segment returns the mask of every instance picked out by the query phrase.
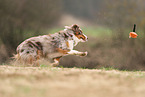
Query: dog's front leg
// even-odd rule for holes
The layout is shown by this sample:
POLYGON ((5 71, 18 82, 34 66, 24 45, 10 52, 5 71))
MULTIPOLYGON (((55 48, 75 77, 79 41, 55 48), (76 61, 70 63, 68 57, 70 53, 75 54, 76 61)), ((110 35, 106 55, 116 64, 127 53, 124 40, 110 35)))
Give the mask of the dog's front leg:
POLYGON ((82 56, 86 56, 87 54, 87 52, 81 52, 74 50, 70 50, 72 51, 66 52, 70 55, 75 55, 82 56))

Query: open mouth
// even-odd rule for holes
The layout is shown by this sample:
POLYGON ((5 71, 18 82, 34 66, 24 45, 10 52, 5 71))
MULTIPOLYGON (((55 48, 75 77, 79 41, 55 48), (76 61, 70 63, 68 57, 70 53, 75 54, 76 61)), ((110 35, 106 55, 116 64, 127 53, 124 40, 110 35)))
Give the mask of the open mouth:
POLYGON ((79 37, 83 40, 85 39, 83 37, 79 37))
POLYGON ((89 39, 81 37, 79 37, 84 41, 82 42, 85 42, 89 39))

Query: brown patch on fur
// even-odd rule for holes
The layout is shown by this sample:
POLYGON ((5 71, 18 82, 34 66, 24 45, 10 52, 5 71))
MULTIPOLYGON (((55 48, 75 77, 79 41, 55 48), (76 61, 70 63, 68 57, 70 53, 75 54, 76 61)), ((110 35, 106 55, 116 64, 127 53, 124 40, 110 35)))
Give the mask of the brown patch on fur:
POLYGON ((69 43, 70 42, 66 41, 66 44, 69 49, 69 43))
POLYGON ((66 54, 68 54, 66 53, 70 51, 68 50, 64 50, 60 48, 57 48, 56 50, 61 53, 66 54))
POLYGON ((41 51, 39 50, 37 50, 37 53, 36 60, 39 60, 41 55, 41 51))
POLYGON ((86 40, 86 37, 82 34, 75 34, 76 38, 77 36, 79 40, 80 39, 86 40))
POLYGON ((28 61, 29 64, 32 64, 33 62, 34 61, 32 56, 31 55, 28 61))
POLYGON ((58 57, 53 59, 56 59, 58 62, 62 56, 58 57))
POLYGON ((36 60, 38 60, 42 57, 44 57, 42 51, 43 50, 37 50, 37 53, 36 60))

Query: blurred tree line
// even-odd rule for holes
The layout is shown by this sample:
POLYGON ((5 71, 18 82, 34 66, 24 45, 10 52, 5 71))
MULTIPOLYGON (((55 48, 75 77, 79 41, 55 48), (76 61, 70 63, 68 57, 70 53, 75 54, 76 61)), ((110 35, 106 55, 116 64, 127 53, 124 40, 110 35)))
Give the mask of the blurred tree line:
POLYGON ((12 56, 12 55, 15 51, 16 48, 20 42, 29 37, 37 35, 44 34, 43 32, 50 27, 56 26, 63 13, 69 13, 69 14, 81 17, 84 17, 88 19, 93 18, 95 17, 94 13, 99 7, 95 5, 97 3, 99 6, 99 0, 93 0, 87 1, 89 0, 83 0, 83 2, 82 4, 82 0, 56 0, 58 1, 52 0, 6 0, 0 0, 0 45, 0 49, 4 49, 0 51, 0 61, 4 61, 6 60, 8 56, 12 56))
POLYGON ((0 54, 3 62, 7 57, 12 55, 12 52, 14 52, 18 44, 26 38, 30 37, 31 36, 42 34, 40 30, 43 29, 44 29, 56 24, 56 21, 58 21, 60 16, 59 17, 61 10, 61 5, 60 7, 61 2, 60 1, 48 0, 8 0, 0 0, 0 44, 1 50, 0 54), (8 54, 3 54, 4 49, 6 49, 7 53, 8 54))
POLYGON ((90 20, 94 20, 95 17, 96 19, 96 12, 100 12, 98 11, 102 8, 101 5, 102 1, 100 0, 63 0, 64 10, 66 12, 70 14, 74 15, 78 17, 82 17, 86 18, 90 20))

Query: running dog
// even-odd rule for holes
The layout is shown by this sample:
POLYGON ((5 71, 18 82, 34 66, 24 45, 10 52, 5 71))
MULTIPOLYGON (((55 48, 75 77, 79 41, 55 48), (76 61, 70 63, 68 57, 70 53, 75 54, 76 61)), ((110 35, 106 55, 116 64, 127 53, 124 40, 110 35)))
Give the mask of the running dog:
POLYGON ((62 56, 71 55, 86 56, 87 54, 87 52, 80 52, 76 50, 73 50, 74 46, 75 46, 79 43, 77 42, 86 42, 88 40, 87 36, 83 34, 82 30, 80 28, 77 24, 75 24, 71 26, 65 26, 65 29, 56 33, 48 35, 45 35, 34 37, 27 39, 20 44, 17 48, 17 54, 15 56, 16 60, 23 62, 25 62, 31 64, 35 64, 39 59, 44 58, 50 59, 54 61, 52 64, 52 66, 58 66, 59 64, 59 60, 62 56))

